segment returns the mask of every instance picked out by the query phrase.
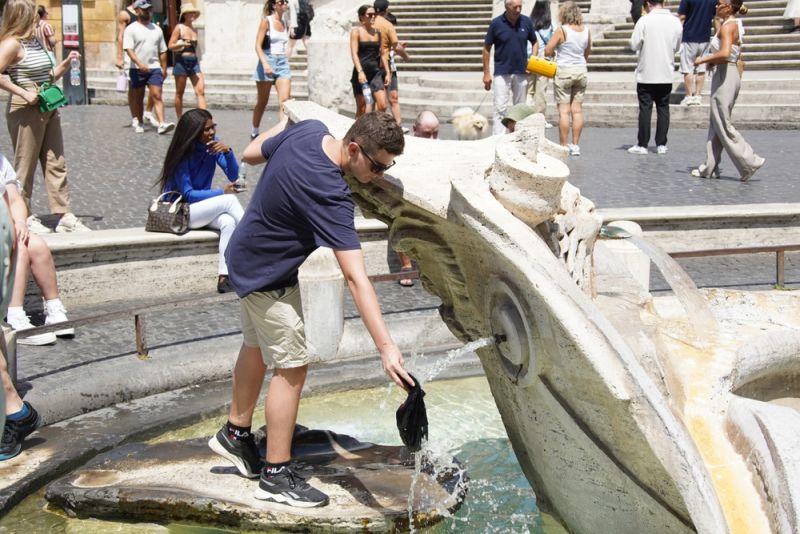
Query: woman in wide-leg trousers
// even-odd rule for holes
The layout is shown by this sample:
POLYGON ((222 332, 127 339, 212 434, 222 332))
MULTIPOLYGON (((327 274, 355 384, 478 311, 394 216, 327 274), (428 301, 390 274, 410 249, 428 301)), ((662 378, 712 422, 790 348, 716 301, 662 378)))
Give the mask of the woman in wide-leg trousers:
POLYGON ((741 177, 750 176, 763 164, 763 159, 756 155, 753 149, 733 125, 731 116, 741 85, 741 80, 735 63, 721 63, 716 66, 712 80, 710 104, 710 121, 706 149, 706 161, 698 169, 701 175, 705 177, 718 176, 723 147, 736 167, 741 177))

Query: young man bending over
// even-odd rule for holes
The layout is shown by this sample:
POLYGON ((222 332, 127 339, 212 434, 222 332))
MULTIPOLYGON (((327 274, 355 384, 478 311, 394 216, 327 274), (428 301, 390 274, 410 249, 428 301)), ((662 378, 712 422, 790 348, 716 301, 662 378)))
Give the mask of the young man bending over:
POLYGON ((359 118, 341 140, 333 137, 321 121, 309 120, 287 127, 285 120, 258 137, 244 150, 244 161, 252 165, 269 161, 226 251, 229 277, 240 299, 243 342, 233 373, 233 390, 228 422, 209 442, 210 448, 233 463, 244 477, 261 478, 254 497, 299 507, 326 506, 328 496, 304 481, 290 466, 292 440, 300 398, 308 367, 298 276, 299 265, 320 245, 333 249, 365 325, 379 351, 385 372, 401 388, 414 383, 405 370, 403 357, 386 328, 373 286, 368 278, 354 222, 354 205, 344 175, 348 174, 364 184, 382 176, 404 149, 403 131, 390 115, 373 111, 359 118), (251 431, 251 420, 268 366, 274 369, 265 403, 265 415, 268 429, 266 463, 260 458, 251 431))

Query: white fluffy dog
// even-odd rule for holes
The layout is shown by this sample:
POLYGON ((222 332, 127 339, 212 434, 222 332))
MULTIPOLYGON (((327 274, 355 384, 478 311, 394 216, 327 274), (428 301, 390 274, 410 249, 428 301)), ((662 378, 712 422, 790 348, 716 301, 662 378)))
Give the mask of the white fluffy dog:
POLYGON ((474 140, 481 139, 488 136, 490 126, 487 118, 468 107, 462 107, 457 109, 453 112, 451 120, 458 140, 474 140))

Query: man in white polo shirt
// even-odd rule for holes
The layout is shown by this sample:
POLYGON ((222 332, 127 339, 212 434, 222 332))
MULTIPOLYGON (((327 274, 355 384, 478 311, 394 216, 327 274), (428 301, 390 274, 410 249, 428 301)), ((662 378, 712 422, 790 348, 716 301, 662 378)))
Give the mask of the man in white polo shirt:
POLYGON ((130 87, 135 114, 139 124, 143 124, 144 98, 145 87, 148 88, 154 100, 154 108, 159 125, 158 133, 163 134, 174 128, 174 124, 164 122, 164 108, 162 96, 162 87, 167 74, 167 46, 160 28, 152 23, 152 7, 149 0, 136 0, 133 5, 139 19, 127 27, 123 35, 123 47, 131 61, 130 70, 130 87))
POLYGON ((664 8, 661 0, 645 0, 644 9, 648 13, 637 21, 630 42, 631 49, 639 53, 636 71, 637 93, 639 104, 638 137, 637 144, 627 149, 631 154, 646 155, 650 138, 652 107, 655 102, 657 117, 656 138, 657 152, 660 156, 667 153, 667 136, 670 114, 669 103, 672 90, 674 67, 674 55, 680 48, 682 32, 682 24, 669 10, 664 8))

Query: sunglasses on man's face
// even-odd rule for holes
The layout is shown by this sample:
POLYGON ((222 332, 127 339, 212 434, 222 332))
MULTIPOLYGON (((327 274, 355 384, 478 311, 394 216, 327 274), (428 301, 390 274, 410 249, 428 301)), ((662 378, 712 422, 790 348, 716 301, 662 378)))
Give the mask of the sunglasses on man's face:
POLYGON ((394 166, 396 162, 394 161, 387 165, 378 162, 365 151, 364 148, 359 145, 359 147, 363 155, 369 160, 371 164, 371 168, 372 172, 377 173, 382 173, 394 166))
POLYGON ((276 2, 276 4, 281 5, 288 5, 289 2, 286 0, 280 0, 276 2))
POLYGON ((365 13, 365 17, 370 18, 374 18, 376 17, 376 13, 372 12, 372 13, 367 12, 369 13, 365 13))

